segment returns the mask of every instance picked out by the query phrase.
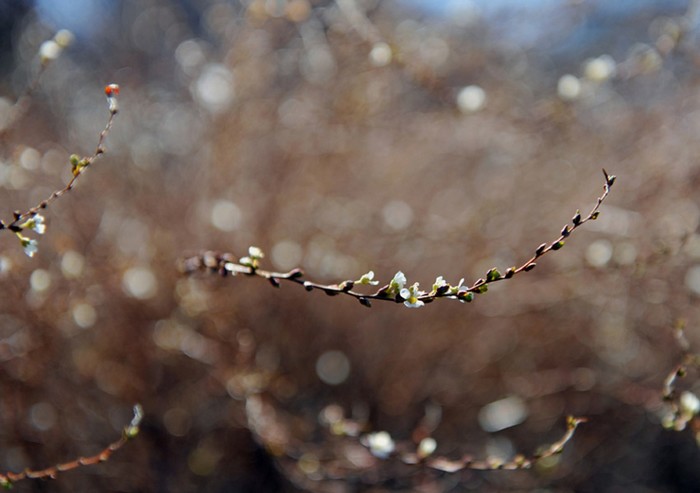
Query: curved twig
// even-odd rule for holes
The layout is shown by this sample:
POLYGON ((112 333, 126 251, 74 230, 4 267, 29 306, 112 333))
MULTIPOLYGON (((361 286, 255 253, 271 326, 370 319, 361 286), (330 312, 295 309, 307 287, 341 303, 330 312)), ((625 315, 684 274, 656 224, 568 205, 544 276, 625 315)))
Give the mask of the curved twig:
POLYGON ((355 281, 348 280, 335 284, 322 284, 304 279, 304 273, 299 267, 287 272, 277 272, 259 269, 259 260, 264 256, 256 247, 250 247, 258 253, 238 260, 232 253, 224 253, 206 252, 180 260, 180 270, 187 275, 200 271, 215 273, 225 276, 239 274, 264 278, 276 287, 280 286, 281 280, 301 285, 308 291, 319 290, 330 296, 343 294, 356 298, 362 305, 370 307, 372 300, 391 301, 413 307, 422 306, 439 298, 450 298, 465 302, 471 302, 476 294, 486 293, 489 284, 509 279, 521 273, 530 271, 536 267, 536 260, 550 252, 562 248, 566 239, 578 228, 589 221, 597 219, 600 206, 607 197, 616 178, 603 170, 605 181, 603 193, 587 216, 583 217, 579 211, 573 216, 571 224, 566 224, 562 229, 559 237, 550 243, 542 243, 536 250, 532 257, 519 266, 509 267, 503 275, 497 268, 490 269, 484 278, 480 278, 470 286, 462 285, 463 279, 454 287, 439 277, 430 292, 419 291, 416 283, 410 289, 404 288, 405 278, 400 271, 392 282, 380 288, 375 293, 362 293, 353 289, 358 284, 374 284, 372 272, 355 281))

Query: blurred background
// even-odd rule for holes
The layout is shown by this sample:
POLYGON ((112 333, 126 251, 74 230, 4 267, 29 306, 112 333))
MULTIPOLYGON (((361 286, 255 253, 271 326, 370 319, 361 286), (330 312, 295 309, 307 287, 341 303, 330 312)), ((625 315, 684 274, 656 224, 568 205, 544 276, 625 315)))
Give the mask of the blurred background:
MULTIPOLYGON (((56 481, 18 483, 19 491, 383 492, 390 491, 700 492, 700 456, 693 432, 664 430, 663 383, 683 355, 671 330, 678 319, 687 319, 690 346, 700 352, 700 188, 698 1, 276 0, 5 1, 0 4, 0 211, 3 221, 37 203, 70 180, 69 154, 91 155, 108 116, 102 88, 109 82, 121 85, 120 111, 106 143, 107 153, 95 162, 73 190, 45 210, 47 229, 34 258, 27 257, 13 234, 0 234, 0 471, 39 468, 98 451, 119 435, 137 401, 146 411, 141 434, 104 464, 61 474, 56 481), (442 299, 419 310, 378 302, 369 310, 348 297, 330 297, 289 284, 277 290, 261 279, 180 275, 177 259, 209 248, 243 257, 251 244, 267 253, 262 266, 280 270, 302 267, 310 279, 328 283, 357 278, 371 269, 384 284, 399 270, 428 288, 440 274, 453 284, 525 262, 540 243, 554 240, 578 208, 587 213, 602 192, 602 167, 619 177, 598 219, 576 231, 562 250, 543 257, 535 271, 496 285, 469 305, 442 299), (527 471, 441 473, 373 457, 355 438, 333 435, 326 425, 344 416, 360 423, 364 432, 386 430, 399 446, 412 451, 422 435, 435 437, 438 456, 510 459, 517 453, 531 454, 562 437, 568 414, 589 417, 562 454, 527 471), (38 74, 40 46, 60 29, 71 30, 75 42, 45 69, 22 117, 10 123, 13 106, 38 74)), ((698 393, 697 373, 691 372, 679 388, 698 393)))

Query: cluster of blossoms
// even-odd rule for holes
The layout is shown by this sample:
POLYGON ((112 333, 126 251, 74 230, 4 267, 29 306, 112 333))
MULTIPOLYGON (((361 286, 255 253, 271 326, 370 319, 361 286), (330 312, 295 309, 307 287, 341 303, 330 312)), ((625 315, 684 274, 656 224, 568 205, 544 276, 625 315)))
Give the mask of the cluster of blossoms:
MULTIPOLYGON (((241 257, 238 264, 254 269, 258 269, 260 264, 260 260, 265 257, 264 252, 258 247, 254 246, 250 246, 248 250, 248 256, 241 257)), ((227 264, 227 268, 231 269, 227 264)))
POLYGON ((19 239, 26 256, 33 257, 38 250, 38 244, 37 240, 28 238, 21 233, 22 230, 32 230, 39 234, 44 234, 46 229, 45 220, 43 216, 39 214, 36 214, 23 223, 18 226, 20 230, 15 233, 19 239))
MULTIPOLYGON (((407 287, 407 280, 405 275, 402 271, 398 271, 383 292, 384 296, 396 298, 397 296, 404 300, 404 305, 410 308, 419 308, 425 306, 425 302, 421 298, 426 298, 431 300, 437 296, 444 296, 464 302, 469 302, 473 300, 473 293, 468 292, 468 287, 464 285, 464 278, 460 279, 459 283, 455 286, 450 285, 442 276, 438 276, 433 284, 430 292, 424 291, 419 288, 419 283, 416 282, 407 287)), ((372 271, 364 275, 361 280, 370 275, 373 277, 374 273, 372 271)))
MULTIPOLYGON (((680 431, 684 430, 688 425, 697 419, 700 414, 700 399, 693 393, 689 391, 683 391, 673 406, 673 409, 665 414, 662 419, 662 423, 665 428, 680 431)), ((700 446, 700 432, 695 427, 696 439, 700 446)))
POLYGON ((425 303, 418 298, 427 293, 420 290, 418 281, 406 288, 407 279, 402 271, 398 271, 390 282, 386 294, 389 296, 394 297, 398 294, 404 301, 404 305, 411 308, 418 308, 424 306, 425 303))

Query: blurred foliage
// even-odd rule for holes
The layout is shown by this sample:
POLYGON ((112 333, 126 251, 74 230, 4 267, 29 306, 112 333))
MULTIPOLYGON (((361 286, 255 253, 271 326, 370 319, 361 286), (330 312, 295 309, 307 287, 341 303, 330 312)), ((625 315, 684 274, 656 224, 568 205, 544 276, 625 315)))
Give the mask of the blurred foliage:
MULTIPOLYGON (((44 71, 25 115, 4 131, 0 143, 0 216, 27 209, 71 180, 70 154, 89 155, 107 116, 102 89, 108 82, 121 85, 120 112, 106 143, 107 153, 89 169, 75 189, 45 211, 47 230, 33 259, 25 256, 13 235, 0 235, 0 470, 39 468, 98 451, 128 422, 135 401, 146 410, 140 436, 104 464, 64 474, 49 486, 52 491, 526 491, 700 491, 699 453, 692 430, 664 431, 663 384, 685 353, 673 337, 674 320, 686 318, 688 346, 700 349, 700 198, 700 113, 696 3, 676 2, 596 2, 544 2, 540 8, 487 9, 480 2, 453 2, 457 10, 424 9, 419 2, 275 0, 213 1, 123 1, 0 3, 0 128, 38 70, 40 45, 62 27, 74 31, 76 43, 44 71), (177 258, 206 249, 245 253, 251 244, 261 247, 272 269, 300 268, 325 283, 357 278, 370 269, 387 281, 399 270, 429 286, 436 277, 477 279, 495 265, 504 270, 528 259, 538 244, 556 236, 576 208, 589 211, 599 190, 601 167, 620 177, 600 216, 526 276, 496 285, 472 304, 436 303, 415 311, 387 304, 367 310, 353 300, 283 287, 277 291, 261 279, 182 278, 175 269, 177 258), (561 439, 567 414, 589 417, 562 454, 528 471, 440 474, 371 456, 357 440, 328 432, 329 412, 363 423, 367 431, 386 431, 399 443, 435 438, 439 455, 510 458, 561 439)), ((697 374, 678 382, 680 392, 698 393, 697 374)), ((45 490, 44 483, 24 483, 22 489, 45 490)))

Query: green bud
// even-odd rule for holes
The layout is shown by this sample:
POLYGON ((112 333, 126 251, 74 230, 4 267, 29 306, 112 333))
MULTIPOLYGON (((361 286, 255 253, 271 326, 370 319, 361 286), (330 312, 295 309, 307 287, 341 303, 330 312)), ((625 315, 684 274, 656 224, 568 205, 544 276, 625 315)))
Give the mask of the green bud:
POLYGON ((461 296, 460 295, 460 299, 466 302, 470 302, 473 301, 474 297, 474 295, 472 292, 468 292, 461 296))
POLYGON ((124 430, 124 435, 127 439, 131 439, 135 438, 138 434, 140 430, 138 426, 132 425, 128 425, 124 430))

